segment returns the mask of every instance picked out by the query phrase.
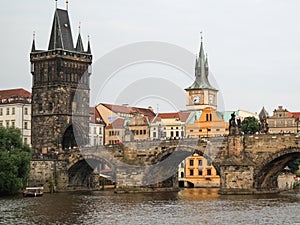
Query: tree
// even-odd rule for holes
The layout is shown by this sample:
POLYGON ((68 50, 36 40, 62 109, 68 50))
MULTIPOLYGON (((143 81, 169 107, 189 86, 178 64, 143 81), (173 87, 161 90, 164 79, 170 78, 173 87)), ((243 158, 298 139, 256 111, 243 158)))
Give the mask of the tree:
POLYGON ((241 128, 242 132, 244 132, 246 134, 253 134, 259 131, 259 123, 258 119, 257 119, 254 117, 246 117, 241 123, 241 128))
POLYGON ((7 195, 16 193, 25 186, 29 173, 30 168, 31 150, 28 145, 23 144, 21 136, 21 132, 19 129, 11 127, 9 128, 0 127, 0 195, 7 195))

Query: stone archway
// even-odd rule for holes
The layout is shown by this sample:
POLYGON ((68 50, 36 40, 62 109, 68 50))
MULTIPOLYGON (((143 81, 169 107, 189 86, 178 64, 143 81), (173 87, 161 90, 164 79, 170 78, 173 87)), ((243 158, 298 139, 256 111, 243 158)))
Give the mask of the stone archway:
MULTIPOLYGON (((93 173, 96 167, 101 163, 105 162, 104 160, 90 159, 83 159, 83 158, 79 160, 68 169, 69 185, 70 187, 75 189, 78 188, 96 188, 99 183, 96 182, 98 182, 99 174, 95 174, 93 173)), ((114 183, 115 179, 115 171, 113 167, 112 170, 112 175, 111 179, 114 183)))
POLYGON ((73 123, 67 126, 64 133, 62 137, 62 150, 76 148, 80 146, 86 145, 88 142, 88 130, 84 129, 83 128, 81 125, 73 123))
POLYGON ((296 159, 296 158, 300 158, 300 149, 289 148, 278 152, 271 155, 268 160, 266 160, 263 162, 258 162, 257 164, 262 166, 257 167, 254 171, 254 188, 259 191, 262 190, 274 190, 278 189, 278 176, 283 169, 285 168, 288 163, 296 159))

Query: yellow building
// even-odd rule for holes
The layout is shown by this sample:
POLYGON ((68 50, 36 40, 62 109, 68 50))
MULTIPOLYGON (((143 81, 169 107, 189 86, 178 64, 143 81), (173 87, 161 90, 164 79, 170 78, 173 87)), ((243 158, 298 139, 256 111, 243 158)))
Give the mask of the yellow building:
POLYGON ((187 121, 186 126, 186 137, 191 138, 209 137, 218 136, 222 136, 226 134, 228 134, 228 123, 223 121, 222 114, 218 112, 213 108, 207 107, 198 112, 194 112, 187 121))
POLYGON ((196 153, 193 154, 193 155, 185 159, 183 163, 182 162, 181 167, 179 170, 179 186, 184 187, 219 187, 220 185, 220 176, 218 175, 216 170, 208 160, 202 156, 201 156, 196 153))

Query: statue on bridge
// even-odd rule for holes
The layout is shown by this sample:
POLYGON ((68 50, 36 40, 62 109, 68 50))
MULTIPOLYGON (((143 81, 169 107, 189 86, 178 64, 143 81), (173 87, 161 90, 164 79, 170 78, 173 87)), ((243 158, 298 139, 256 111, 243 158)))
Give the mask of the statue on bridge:
POLYGON ((236 121, 236 116, 234 111, 231 115, 231 117, 229 121, 229 135, 239 135, 241 134, 240 129, 241 131, 241 121, 239 117, 236 121))

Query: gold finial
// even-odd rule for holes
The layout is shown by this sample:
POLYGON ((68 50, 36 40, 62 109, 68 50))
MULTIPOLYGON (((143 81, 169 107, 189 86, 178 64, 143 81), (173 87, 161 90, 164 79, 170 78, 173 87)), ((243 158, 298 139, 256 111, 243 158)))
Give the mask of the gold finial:
POLYGON ((69 2, 70 1, 66 0, 66 9, 68 12, 68 8, 69 2))

